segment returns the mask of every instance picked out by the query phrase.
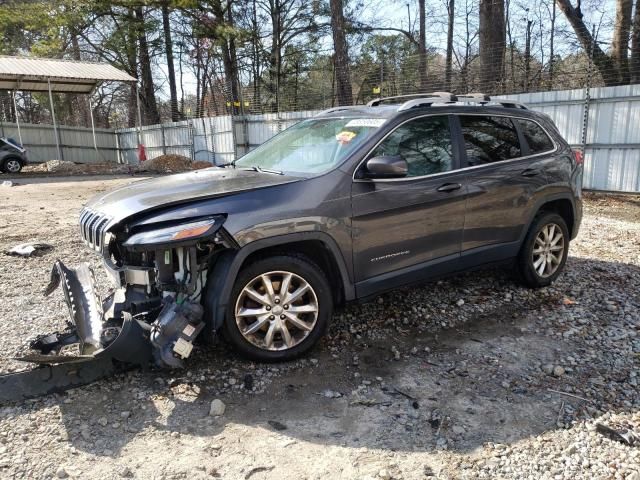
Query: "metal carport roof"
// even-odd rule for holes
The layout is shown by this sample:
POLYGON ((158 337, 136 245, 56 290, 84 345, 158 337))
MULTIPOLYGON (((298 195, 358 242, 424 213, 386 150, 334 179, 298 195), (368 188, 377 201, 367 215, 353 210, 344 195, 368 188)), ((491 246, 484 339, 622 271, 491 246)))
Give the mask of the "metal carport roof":
POLYGON ((48 92, 57 150, 59 159, 63 160, 56 118, 52 93, 66 93, 89 94, 89 109, 91 116, 91 125, 94 141, 94 146, 97 150, 93 112, 93 108, 91 104, 91 95, 101 83, 110 81, 136 84, 136 95, 139 127, 141 124, 140 106, 136 79, 129 75, 108 64, 91 62, 71 61, 58 59, 0 56, 0 90, 12 90, 12 94, 18 132, 21 144, 23 143, 21 135, 15 91, 33 91, 48 92))
POLYGON ((101 83, 107 81, 130 83, 135 83, 136 79, 124 72, 108 64, 51 59, 0 56, 0 90, 46 91, 85 94, 90 93, 101 83))

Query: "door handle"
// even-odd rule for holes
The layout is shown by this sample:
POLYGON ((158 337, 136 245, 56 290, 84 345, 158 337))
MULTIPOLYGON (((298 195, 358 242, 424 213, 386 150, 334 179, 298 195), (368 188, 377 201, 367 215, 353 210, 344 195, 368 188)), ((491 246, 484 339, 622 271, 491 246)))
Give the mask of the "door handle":
POLYGON ((451 192, 459 189, 463 186, 462 185, 458 183, 446 183, 436 189, 439 192, 451 192))
POLYGON ((528 168, 521 173, 522 176, 528 177, 532 177, 536 176, 540 174, 540 171, 536 169, 528 168))

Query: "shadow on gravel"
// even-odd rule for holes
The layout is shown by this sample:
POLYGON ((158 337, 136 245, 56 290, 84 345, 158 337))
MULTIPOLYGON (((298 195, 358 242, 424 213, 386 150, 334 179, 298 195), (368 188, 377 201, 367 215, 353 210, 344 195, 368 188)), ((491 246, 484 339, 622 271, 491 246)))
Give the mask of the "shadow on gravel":
POLYGON ((240 359, 224 345, 198 353, 188 371, 131 373, 34 404, 35 408, 58 405, 72 446, 99 456, 114 456, 137 436, 161 433, 167 448, 181 436, 212 437, 234 424, 247 426, 248 442, 255 429, 271 430, 282 437, 323 444, 402 451, 426 451, 440 448, 467 453, 487 442, 510 443, 610 411, 637 410, 640 406, 633 372, 638 368, 639 339, 635 335, 640 325, 640 268, 634 265, 570 258, 566 271, 554 287, 533 291, 519 287, 502 271, 478 272, 383 296, 383 301, 351 306, 336 314, 328 339, 305 359, 283 365, 258 365, 240 359), (208 417, 209 404, 216 397, 228 405, 223 417, 208 417))

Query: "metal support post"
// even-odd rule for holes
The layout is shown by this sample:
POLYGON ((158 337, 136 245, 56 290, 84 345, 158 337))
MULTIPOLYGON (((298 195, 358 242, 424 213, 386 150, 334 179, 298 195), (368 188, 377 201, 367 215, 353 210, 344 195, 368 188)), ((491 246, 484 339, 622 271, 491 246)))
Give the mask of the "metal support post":
POLYGON ((17 107, 16 96, 16 90, 12 91, 13 103, 15 115, 18 134, 20 145, 23 145, 23 142, 21 132, 20 124, 17 107))
POLYGON ((60 146, 60 141, 55 113, 50 79, 48 79, 48 89, 50 104, 52 120, 53 122, 54 132, 58 157, 59 160, 63 160, 63 157, 60 146))

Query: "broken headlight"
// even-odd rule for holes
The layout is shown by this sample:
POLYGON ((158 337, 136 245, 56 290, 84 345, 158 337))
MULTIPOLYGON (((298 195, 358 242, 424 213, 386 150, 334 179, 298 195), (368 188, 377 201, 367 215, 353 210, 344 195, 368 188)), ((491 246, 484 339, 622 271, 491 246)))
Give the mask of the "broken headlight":
POLYGON ((145 249, 155 246, 164 246, 169 244, 176 245, 186 242, 191 243, 196 240, 208 237, 216 233, 222 225, 225 219, 223 216, 216 216, 161 228, 138 232, 133 234, 125 241, 123 245, 128 248, 144 247, 145 249))

